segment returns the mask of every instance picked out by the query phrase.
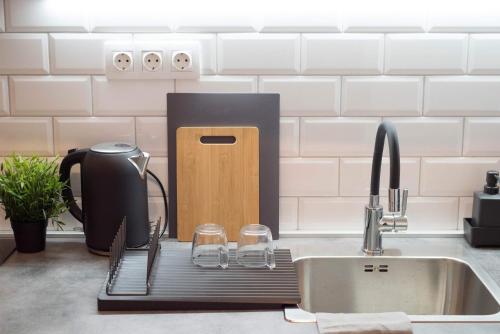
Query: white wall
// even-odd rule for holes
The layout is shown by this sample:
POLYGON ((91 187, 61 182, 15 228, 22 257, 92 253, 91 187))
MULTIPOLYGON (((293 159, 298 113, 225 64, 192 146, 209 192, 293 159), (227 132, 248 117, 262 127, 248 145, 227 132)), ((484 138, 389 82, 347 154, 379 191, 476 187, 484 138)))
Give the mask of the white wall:
MULTIPOLYGON (((372 151, 377 124, 384 119, 392 120, 399 130, 402 158, 402 185, 410 188, 409 213, 411 230, 451 231, 461 229, 461 217, 470 215, 472 191, 482 189, 485 170, 500 168, 500 6, 494 1, 299 1, 260 1, 243 4, 236 1, 195 1, 191 9, 166 7, 166 1, 119 1, 123 5, 115 12, 114 1, 6 0, 0 7, 0 157, 15 152, 26 154, 36 153, 46 156, 64 155, 70 147, 87 147, 100 141, 119 140, 133 142, 153 154, 152 167, 166 178, 166 113, 165 93, 170 92, 277 92, 281 94, 281 230, 337 231, 362 230, 363 205, 367 202, 372 151), (202 42, 202 78, 198 81, 108 81, 104 76, 102 49, 105 39, 196 39, 202 42)), ((161 214, 158 190, 150 186, 155 215, 161 214)), ((384 170, 382 185, 387 185, 388 175, 384 170)))

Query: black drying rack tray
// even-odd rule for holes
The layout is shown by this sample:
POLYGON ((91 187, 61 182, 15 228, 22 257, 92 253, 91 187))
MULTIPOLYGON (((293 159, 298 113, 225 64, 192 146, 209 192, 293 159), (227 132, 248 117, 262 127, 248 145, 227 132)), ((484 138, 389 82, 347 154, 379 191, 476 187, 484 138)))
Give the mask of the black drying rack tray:
POLYGON ((229 251, 229 268, 223 269, 198 267, 192 263, 190 250, 161 250, 158 246, 158 227, 154 233, 149 248, 142 251, 130 250, 123 247, 123 252, 111 252, 110 269, 107 279, 98 296, 98 311, 133 311, 156 310, 172 311, 187 310, 247 310, 282 309, 284 305, 294 305, 300 303, 300 295, 295 267, 292 262, 290 251, 286 249, 275 250, 276 268, 271 270, 267 268, 246 268, 237 263, 234 250, 229 251), (117 261, 112 254, 122 254, 117 261))

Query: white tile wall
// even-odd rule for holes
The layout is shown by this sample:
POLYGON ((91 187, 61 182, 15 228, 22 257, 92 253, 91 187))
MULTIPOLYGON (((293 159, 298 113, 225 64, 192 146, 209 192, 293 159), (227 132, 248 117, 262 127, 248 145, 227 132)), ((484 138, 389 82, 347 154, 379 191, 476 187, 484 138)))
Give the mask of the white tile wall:
POLYGON ((407 216, 412 218, 411 219, 408 225, 408 231, 421 231, 444 230, 456 230, 457 226, 459 203, 459 199, 455 197, 411 197, 408 200, 407 216))
POLYGON ((471 34, 469 44, 470 42, 468 71, 472 74, 500 74, 500 34, 471 34))
POLYGON ((180 80, 176 81, 175 91, 181 93, 253 93, 257 92, 257 77, 251 76, 203 76, 198 80, 180 80))
POLYGON ((428 30, 432 32, 500 32, 500 22, 498 19, 498 2, 489 0, 465 1, 442 0, 432 2, 428 12, 428 30))
POLYGON ((344 77, 342 84, 342 116, 391 116, 395 115, 414 116, 420 115, 422 111, 423 95, 423 77, 405 77, 383 76, 361 77, 344 77))
POLYGON ((49 70, 48 45, 48 39, 46 34, 18 34, 4 33, 0 35, 0 74, 46 74, 49 70))
MULTIPOLYGON (((264 11, 262 9, 257 20, 257 25, 260 32, 328 32, 340 32, 340 20, 339 16, 340 8, 333 6, 324 7, 324 0, 309 0, 307 5, 296 6, 284 5, 278 1, 266 2, 264 11)), ((333 0, 331 3, 335 3, 333 0)))
POLYGON ((339 118, 307 117, 301 118, 300 145, 300 152, 302 156, 372 156, 374 140, 377 128, 380 122, 380 118, 351 118, 343 117, 339 118))
POLYGON ((90 31, 97 32, 169 32, 172 30, 171 25, 171 19, 166 6, 155 6, 150 2, 143 2, 143 5, 137 5, 140 3, 133 1, 121 1, 109 0, 104 2, 100 1, 94 2, 90 9, 90 31))
POLYGON ((280 230, 298 230, 298 199, 295 197, 281 197, 279 205, 280 215, 279 220, 280 230))
POLYGON ((295 74, 299 72, 300 68, 300 34, 251 34, 219 34, 218 37, 217 55, 218 59, 218 69, 219 73, 228 74, 295 74))
POLYGON ((500 82, 500 76, 436 76, 436 77, 426 77, 424 99, 424 114, 428 116, 499 116, 500 114, 500 82))
POLYGON ((0 116, 4 116, 9 115, 9 99, 8 84, 8 80, 6 76, 0 76, 0 116))
POLYGON ((56 74, 104 74, 104 69, 105 65, 104 58, 104 43, 106 39, 115 40, 132 39, 132 34, 93 34, 58 33, 49 35, 51 66, 51 73, 56 74))
POLYGON ((466 73, 468 36, 464 34, 388 34, 386 38, 385 73, 392 74, 461 74, 466 73))
POLYGON ((472 215, 473 197, 460 197, 459 202, 459 211, 458 224, 457 229, 459 230, 463 230, 463 219, 466 218, 470 218, 472 215))
POLYGON ((462 150, 463 126, 463 122, 462 118, 454 117, 401 117, 397 118, 385 118, 394 124, 398 132, 398 136, 400 144, 400 151, 402 156, 460 156, 462 150))
POLYGON ((16 0, 5 0, 6 24, 7 31, 18 32, 41 32, 50 31, 73 32, 83 32, 88 31, 87 7, 86 2, 64 1, 16 0))
POLYGON ((4 3, 2 2, 0 2, 0 32, 4 32, 5 30, 5 25, 4 16, 5 18, 4 9, 4 3))
POLYGON ((89 76, 10 76, 10 94, 11 114, 14 116, 91 116, 92 108, 91 81, 89 76))
POLYGON ((68 150, 74 148, 87 148, 102 142, 119 141, 129 143, 135 143, 135 139, 134 118, 130 117, 58 117, 54 119, 54 135, 55 153, 62 156, 66 155, 68 150))
POLYGON ((280 156, 285 157, 291 157, 299 155, 299 141, 300 121, 298 117, 284 117, 280 119, 280 156))
POLYGON ((167 156, 167 117, 136 117, 136 144, 144 151, 148 152, 154 157, 163 157, 167 156))
POLYGON ((203 74, 216 74, 217 70, 216 49, 216 34, 193 34, 183 33, 179 34, 173 33, 161 34, 156 33, 152 34, 135 34, 134 39, 139 41, 144 40, 166 40, 170 39, 173 40, 191 40, 198 41, 201 46, 201 62, 200 60, 201 72, 203 74))
POLYGON ((303 73, 308 74, 382 74, 383 66, 384 39, 382 34, 302 34, 301 68, 303 73))
POLYGON ((500 118, 476 117, 478 118, 466 118, 465 121, 464 135, 463 154, 467 156, 500 156, 500 118))
POLYGON ((299 230, 341 231, 352 231, 361 232, 363 229, 364 208, 367 203, 367 198, 346 197, 304 197, 299 199, 299 230))
POLYGON ((341 81, 339 77, 327 77, 313 76, 309 77, 303 76, 294 77, 288 76, 278 76, 274 77, 262 76, 259 82, 259 91, 265 93, 280 93, 280 110, 281 116, 335 116, 339 114, 340 110, 340 91, 341 81))
POLYGON ((375 3, 362 0, 351 0, 343 3, 346 5, 342 17, 343 30, 346 32, 423 32, 425 28, 426 14, 426 6, 422 6, 421 1, 380 0, 375 3))
POLYGON ((166 94, 174 91, 174 82, 171 80, 136 80, 132 81, 108 80, 103 76, 97 76, 93 78, 92 90, 93 88, 93 111, 95 116, 166 116, 166 94))
MULTIPOLYGON (((368 196, 370 192, 370 187, 372 160, 371 158, 342 158, 340 161, 339 196, 368 196)), ((420 158, 401 158, 401 165, 400 187, 409 189, 409 196, 417 196, 419 193, 420 158)), ((383 157, 380 186, 380 196, 387 196, 389 181, 389 159, 383 157)))
POLYGON ((282 158, 280 161, 280 195, 285 196, 336 196, 338 193, 338 159, 324 158, 282 158))
POLYGON ((14 153, 21 154, 36 154, 49 156, 54 153, 53 144, 53 138, 52 119, 48 117, 0 117, 0 155, 7 156, 14 153))
MULTIPOLYGON (((168 196, 168 177, 167 179, 168 171, 168 162, 167 158, 151 158, 148 165, 148 169, 152 171, 160 180, 163 186, 165 191, 168 196)), ((149 196, 161 196, 161 190, 152 177, 148 177, 148 192, 149 196)))
POLYGON ((421 187, 420 191, 422 196, 470 196, 473 192, 483 188, 485 174, 488 170, 493 169, 499 170, 500 166, 500 157, 494 158, 422 158, 421 187))
MULTIPOLYGON (((361 231, 369 184, 371 160, 376 128, 381 119, 392 121, 399 131, 402 159, 401 186, 410 188, 409 202, 410 230, 435 231, 462 230, 462 216, 470 216, 471 193, 482 188, 486 169, 500 169, 500 27, 496 2, 487 0, 461 1, 445 0, 434 2, 387 0, 309 1, 306 6, 298 2, 256 0, 246 3, 217 0, 206 5, 198 12, 192 10, 197 4, 172 3, 150 10, 151 0, 143 0, 142 6, 133 5, 137 0, 81 1, 25 0, 0 0, 0 157, 16 151, 22 154, 65 155, 68 148, 87 147, 99 142, 114 140, 135 143, 153 155, 150 166, 167 183, 166 96, 168 92, 220 92, 233 93, 278 92, 281 105, 280 136, 281 175, 280 224, 283 230, 361 231), (107 81, 103 74, 103 41, 122 38, 140 40, 195 40, 201 43, 202 77, 198 80, 107 81)), ((152 215, 163 214, 159 189, 151 182, 149 186, 152 215)), ((384 158, 381 186, 384 197, 387 184, 387 158, 384 158)))

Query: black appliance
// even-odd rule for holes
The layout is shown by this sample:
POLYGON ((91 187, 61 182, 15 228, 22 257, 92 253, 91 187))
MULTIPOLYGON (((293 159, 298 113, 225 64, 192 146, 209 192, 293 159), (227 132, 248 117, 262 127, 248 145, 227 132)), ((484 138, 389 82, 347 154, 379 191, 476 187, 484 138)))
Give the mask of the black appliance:
POLYGON ((148 153, 142 151, 136 146, 123 143, 104 143, 93 146, 89 149, 71 149, 60 165, 60 180, 67 182, 67 186, 63 192, 63 198, 68 204, 69 212, 78 220, 82 222, 86 238, 86 243, 90 251, 99 254, 107 254, 113 239, 124 217, 126 217, 127 234, 126 241, 128 247, 138 247, 147 243, 149 239, 150 229, 148 213, 147 168, 150 157, 148 153), (70 182, 70 170, 76 164, 81 164, 81 186, 82 208, 79 207, 75 201, 70 182))

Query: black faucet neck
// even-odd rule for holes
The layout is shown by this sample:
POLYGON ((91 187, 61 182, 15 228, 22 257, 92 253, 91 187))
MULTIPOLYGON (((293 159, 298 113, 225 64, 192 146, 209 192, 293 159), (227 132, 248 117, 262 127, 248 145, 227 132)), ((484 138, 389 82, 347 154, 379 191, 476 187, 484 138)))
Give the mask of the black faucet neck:
POLYGON ((385 140, 387 136, 389 146, 390 164, 390 183, 389 187, 392 189, 398 189, 400 184, 400 158, 398 137, 397 132, 392 123, 385 121, 379 125, 377 132, 373 157, 371 179, 370 195, 379 195, 381 167, 385 140))

